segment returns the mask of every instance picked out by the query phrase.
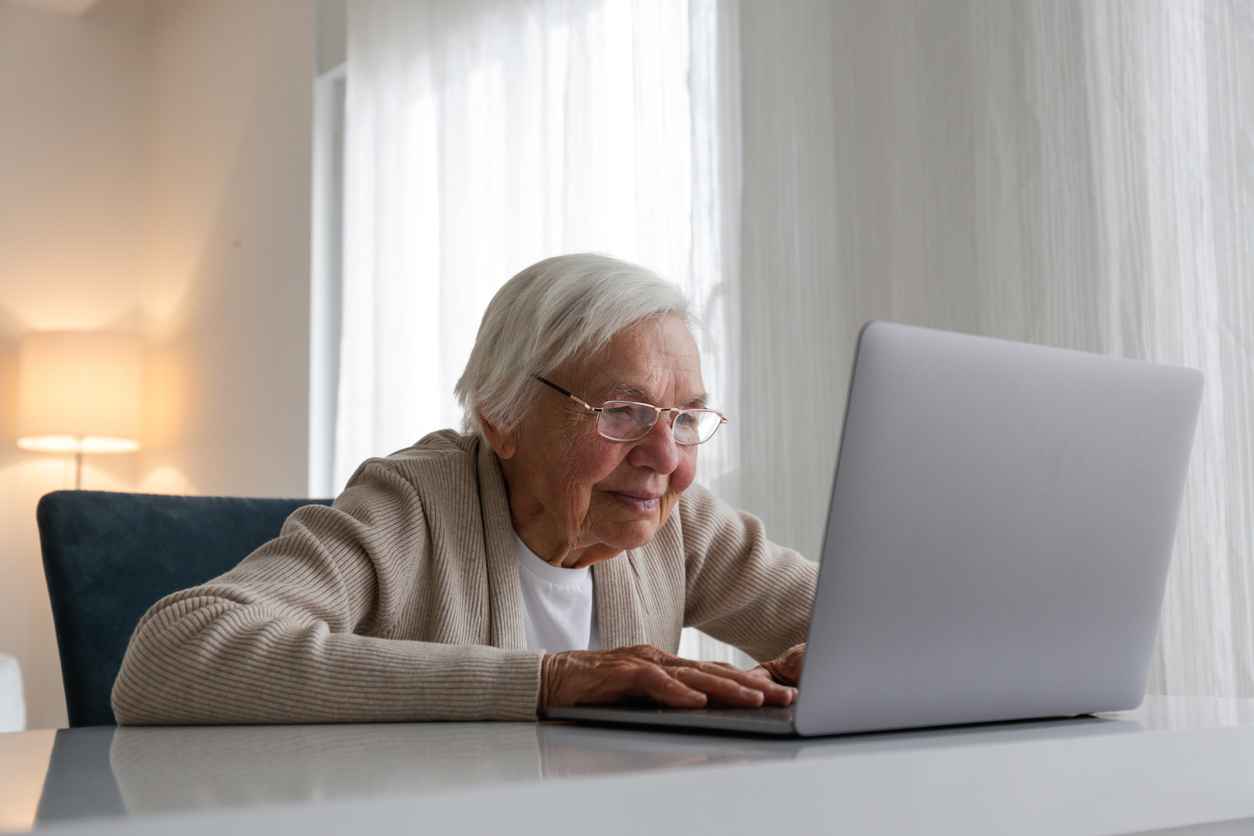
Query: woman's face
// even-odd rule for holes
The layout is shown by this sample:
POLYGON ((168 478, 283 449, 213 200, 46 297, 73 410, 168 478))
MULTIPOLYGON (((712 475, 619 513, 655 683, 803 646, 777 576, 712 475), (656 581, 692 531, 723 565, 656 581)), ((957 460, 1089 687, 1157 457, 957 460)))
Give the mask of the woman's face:
MULTIPOLYGON (((631 442, 612 441, 597 433, 595 414, 538 381, 536 385, 543 389, 537 409, 510 432, 500 432, 484 424, 489 440, 500 459, 507 484, 514 530, 531 550, 550 563, 568 568, 587 566, 649 542, 668 517, 679 495, 693 482, 697 447, 677 445, 672 438, 669 415, 665 412, 645 437, 631 442)), ((616 337, 598 357, 578 360, 559 369, 547 378, 597 408, 609 400, 630 400, 666 407, 703 407, 706 401, 696 343, 681 318, 671 315, 639 323, 616 337)))

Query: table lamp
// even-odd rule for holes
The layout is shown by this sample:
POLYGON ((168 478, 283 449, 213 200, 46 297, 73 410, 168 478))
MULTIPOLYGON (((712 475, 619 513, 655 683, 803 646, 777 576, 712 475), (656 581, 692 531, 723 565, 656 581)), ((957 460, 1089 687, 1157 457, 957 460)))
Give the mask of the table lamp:
POLYGON ((20 342, 18 446, 27 450, 76 454, 75 489, 81 488, 82 454, 128 452, 138 450, 142 387, 142 351, 138 338, 115 333, 74 331, 28 333, 20 342))

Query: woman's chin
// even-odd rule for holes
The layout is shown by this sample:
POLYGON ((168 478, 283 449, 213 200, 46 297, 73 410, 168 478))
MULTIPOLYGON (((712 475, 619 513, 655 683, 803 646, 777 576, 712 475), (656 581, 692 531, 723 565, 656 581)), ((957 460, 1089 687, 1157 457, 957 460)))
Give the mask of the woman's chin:
POLYGON ((619 523, 606 527, 605 536, 599 538, 602 543, 619 551, 625 551, 642 547, 650 542, 656 533, 658 526, 654 520, 639 520, 631 523, 619 523))

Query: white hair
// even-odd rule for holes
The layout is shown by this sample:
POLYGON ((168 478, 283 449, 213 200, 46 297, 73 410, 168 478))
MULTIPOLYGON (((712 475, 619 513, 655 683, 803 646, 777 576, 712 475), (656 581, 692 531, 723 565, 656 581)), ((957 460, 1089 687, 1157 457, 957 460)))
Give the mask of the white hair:
POLYGON ((547 376, 574 358, 594 356, 619 334, 641 321, 670 314, 679 315, 690 329, 701 330, 701 323, 682 289, 641 266, 601 254, 587 253, 551 257, 522 270, 502 286, 486 308, 468 363, 454 390, 464 411, 463 431, 482 435, 481 418, 502 429, 511 429, 534 408, 544 389, 530 375, 547 376))

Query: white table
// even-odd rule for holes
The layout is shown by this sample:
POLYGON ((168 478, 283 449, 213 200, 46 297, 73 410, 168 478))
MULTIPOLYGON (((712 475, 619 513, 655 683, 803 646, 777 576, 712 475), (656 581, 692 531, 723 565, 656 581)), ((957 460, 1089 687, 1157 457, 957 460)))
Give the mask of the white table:
POLYGON ((9 810, 9 830, 97 834, 298 832, 304 834, 384 833, 625 834, 657 833, 1074 834, 1141 833, 1169 828, 1171 833, 1254 833, 1254 700, 1151 698, 1140 710, 1092 718, 799 740, 637 731, 558 724, 414 724, 268 727, 96 728, 0 735, 0 812, 9 810), (46 777, 23 790, 17 777, 32 774, 46 777))
POLYGON ((0 653, 0 732, 11 732, 25 730, 26 720, 22 681, 19 664, 15 658, 0 653))

